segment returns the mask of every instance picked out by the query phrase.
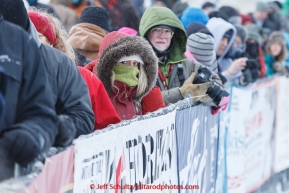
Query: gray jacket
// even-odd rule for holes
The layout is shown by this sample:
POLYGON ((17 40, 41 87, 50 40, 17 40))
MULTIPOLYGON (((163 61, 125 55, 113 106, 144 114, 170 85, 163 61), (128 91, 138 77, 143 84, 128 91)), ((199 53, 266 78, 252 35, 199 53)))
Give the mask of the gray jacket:
MULTIPOLYGON (((174 66, 173 71, 169 81, 168 89, 165 89, 159 75, 157 81, 160 86, 165 104, 167 105, 171 103, 175 103, 179 101, 179 100, 183 100, 183 97, 179 90, 180 84, 179 78, 177 74, 178 70, 178 65, 182 65, 185 79, 186 80, 190 77, 193 72, 197 72, 199 70, 198 69, 203 65, 198 62, 188 59, 185 60, 175 65, 174 66)), ((219 85, 223 90, 224 88, 221 79, 215 74, 213 72, 211 79, 219 85)), ((214 106, 212 99, 208 97, 207 100, 202 102, 203 105, 208 106, 214 106)))
POLYGON ((48 73, 49 83, 51 87, 53 100, 54 101, 56 113, 66 115, 72 118, 74 123, 77 130, 76 136, 88 134, 92 132, 94 127, 94 115, 91 104, 88 88, 76 66, 69 57, 60 51, 49 46, 41 44, 38 38, 36 30, 32 23, 30 23, 30 33, 36 42, 41 52, 48 73))

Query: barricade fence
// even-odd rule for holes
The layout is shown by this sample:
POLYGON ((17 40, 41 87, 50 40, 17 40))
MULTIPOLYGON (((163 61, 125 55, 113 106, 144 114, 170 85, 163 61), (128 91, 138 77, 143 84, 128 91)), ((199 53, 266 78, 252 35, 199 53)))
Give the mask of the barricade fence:
POLYGON ((44 166, 38 161, 34 162, 20 173, 32 173, 2 182, 0 186, 0 190, 17 190, 21 192, 33 193, 40 192, 80 193, 97 192, 109 193, 148 192, 166 192, 179 193, 196 192, 209 193, 282 192, 288 191, 289 179, 289 137, 287 133, 289 126, 289 105, 286 100, 289 95, 289 80, 284 77, 276 77, 264 80, 245 88, 237 88, 230 85, 231 100, 226 110, 216 115, 211 115, 211 108, 200 105, 196 106, 189 98, 158 111, 110 126, 105 129, 77 139, 72 146, 60 152, 53 151, 41 157, 47 157, 44 166), (42 171, 37 174, 40 167, 42 171))

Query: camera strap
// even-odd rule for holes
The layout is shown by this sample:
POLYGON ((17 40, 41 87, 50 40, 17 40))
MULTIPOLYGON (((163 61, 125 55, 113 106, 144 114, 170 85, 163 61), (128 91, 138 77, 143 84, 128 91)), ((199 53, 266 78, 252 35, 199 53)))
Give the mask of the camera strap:
POLYGON ((183 65, 184 64, 180 63, 178 65, 178 71, 177 72, 180 84, 180 86, 182 86, 185 80, 185 77, 183 71, 183 65))
POLYGON ((173 71, 173 66, 175 65, 171 64, 170 63, 170 67, 168 75, 164 76, 163 75, 159 67, 158 68, 158 74, 163 84, 165 89, 167 88, 166 79, 171 76, 171 75, 173 71))

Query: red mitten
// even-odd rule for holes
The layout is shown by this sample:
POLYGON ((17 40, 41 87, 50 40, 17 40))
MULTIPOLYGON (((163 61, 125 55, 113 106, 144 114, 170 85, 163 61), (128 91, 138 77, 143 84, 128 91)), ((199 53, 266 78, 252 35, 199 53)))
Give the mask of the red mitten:
POLYGON ((160 88, 156 86, 142 99, 142 110, 143 114, 145 114, 149 112, 153 112, 159 109, 159 108, 163 108, 166 107, 165 103, 164 103, 160 88))
POLYGON ((227 104, 223 106, 213 107, 212 107, 211 111, 212 115, 214 115, 218 113, 218 112, 222 110, 223 112, 227 107, 228 105, 227 104))
POLYGON ((220 111, 221 107, 219 106, 217 107, 212 107, 211 110, 212 115, 214 115, 218 113, 220 111))
POLYGON ((84 68, 90 71, 94 74, 96 74, 96 65, 97 61, 95 61, 97 60, 93 61, 85 65, 84 68))

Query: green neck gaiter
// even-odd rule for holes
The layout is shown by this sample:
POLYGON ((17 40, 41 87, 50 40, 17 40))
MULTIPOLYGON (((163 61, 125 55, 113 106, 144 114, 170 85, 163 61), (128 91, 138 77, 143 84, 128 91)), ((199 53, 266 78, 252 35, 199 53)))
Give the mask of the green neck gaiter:
POLYGON ((139 74, 139 70, 135 67, 131 66, 115 65, 113 69, 115 74, 115 80, 122 82, 129 86, 134 86, 138 85, 138 79, 137 75, 139 74))

